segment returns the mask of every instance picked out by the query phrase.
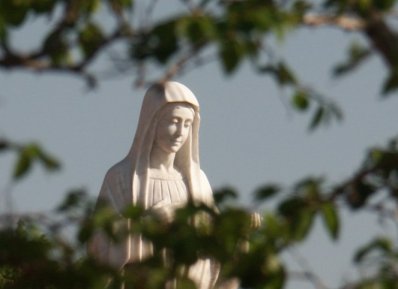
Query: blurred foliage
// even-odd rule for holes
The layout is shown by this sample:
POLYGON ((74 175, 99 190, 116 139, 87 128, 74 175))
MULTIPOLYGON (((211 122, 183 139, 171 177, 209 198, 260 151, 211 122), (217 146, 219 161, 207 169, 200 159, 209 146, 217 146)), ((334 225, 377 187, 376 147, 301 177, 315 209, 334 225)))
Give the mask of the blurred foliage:
MULTIPOLYGON (((252 211, 230 201, 237 198, 237 193, 231 188, 222 189, 214 193, 219 211, 202 205, 189 204, 177 210, 172 223, 165 223, 161 216, 138 207, 127 207, 121 217, 105 206, 93 215, 93 203, 82 190, 71 191, 51 215, 34 215, 18 216, 18 222, 7 222, 8 215, 1 215, 0 245, 0 288, 120 288, 121 284, 129 288, 163 288, 174 279, 179 288, 196 288, 182 268, 192 265, 200 258, 210 258, 217 262, 221 268, 219 280, 239 279, 241 288, 285 288, 287 281, 300 273, 311 281, 311 273, 306 268, 294 273, 282 256, 299 244, 307 241, 314 229, 316 218, 320 219, 327 235, 334 241, 339 240, 342 225, 341 212, 346 206, 354 211, 372 211, 377 218, 387 218, 396 223, 396 204, 398 200, 398 151, 397 140, 392 140, 388 146, 371 149, 360 167, 352 177, 333 186, 327 185, 323 178, 305 178, 288 189, 278 184, 264 185, 254 192, 253 199, 257 207, 261 208, 262 223, 258 226, 253 226, 252 211), (104 234, 116 243, 122 241, 129 234, 139 234, 153 243, 154 253, 141 263, 128 264, 120 271, 99 263, 85 253, 86 243, 97 233, 104 234), (132 219, 130 230, 115 230, 114 224, 121 218, 132 219), (206 221, 193 223, 192 219, 205 216, 206 221), (168 258, 166 264, 163 252, 167 252, 168 258), (266 204, 271 201, 275 204, 270 207, 266 204)), ((366 267, 369 272, 360 279, 343 284, 341 288, 396 288, 398 277, 397 247, 394 239, 384 234, 364 244, 353 253, 353 264, 361 270, 366 267)))
MULTIPOLYGON (((110 74, 135 72, 137 85, 154 81, 152 75, 158 80, 166 80, 208 61, 210 55, 220 63, 220 67, 227 76, 237 72, 244 62, 249 63, 255 72, 269 76, 291 97, 292 109, 312 114, 309 125, 310 130, 342 118, 341 110, 321 93, 303 84, 298 76, 273 47, 276 38, 281 42, 292 32, 302 27, 330 25, 362 35, 366 41, 362 44, 354 43, 348 50, 348 58, 334 68, 334 74, 338 76, 346 75, 362 64, 372 54, 379 55, 386 64, 389 73, 381 90, 386 96, 398 88, 398 37, 393 25, 389 21, 394 14, 394 0, 379 1, 365 0, 284 1, 262 0, 237 1, 233 0, 191 1, 180 1, 187 9, 183 12, 152 20, 153 9, 136 9, 134 0, 70 0, 2 0, 0 4, 0 69, 23 69, 44 72, 64 72, 80 75, 90 87, 96 86, 100 74, 91 69, 95 60, 101 56, 111 55, 110 59, 112 64, 110 74), (38 46, 24 47, 23 51, 13 45, 14 36, 37 19, 49 25, 40 27, 38 46), (316 21, 308 21, 308 14, 316 21), (138 24, 136 19, 146 19, 138 24)), ((156 1, 150 1, 147 6, 156 6, 156 1)))
POLYGON ((395 91, 398 86, 398 55, 398 36, 388 21, 396 1, 350 1, 346 0, 306 1, 302 0, 288 1, 257 0, 243 1, 180 1, 188 8, 186 12, 143 23, 136 24, 135 17, 151 19, 151 8, 146 11, 147 15, 137 15, 143 11, 135 11, 135 3, 131 0, 89 0, 85 1, 43 0, 3 0, 0 4, 0 68, 5 69, 21 68, 36 71, 59 71, 77 74, 86 80, 90 87, 96 86, 98 75, 91 70, 92 64, 101 55, 111 51, 114 73, 135 71, 138 84, 149 82, 146 67, 155 65, 155 71, 159 71, 158 66, 164 67, 164 74, 156 77, 163 80, 171 78, 180 73, 184 73, 186 67, 195 66, 206 61, 206 54, 212 51, 226 75, 235 74, 244 61, 250 63, 257 73, 268 75, 292 97, 292 108, 298 111, 312 114, 309 125, 310 130, 342 118, 341 110, 321 93, 304 85, 294 71, 280 57, 272 47, 274 37, 282 41, 291 31, 314 24, 307 21, 306 15, 317 16, 317 25, 328 24, 344 29, 348 29, 339 19, 345 17, 352 21, 361 23, 355 31, 366 37, 367 45, 355 43, 349 48, 347 59, 334 68, 334 74, 340 76, 347 74, 359 66, 372 54, 377 54, 382 57, 388 68, 389 74, 382 88, 382 92, 386 95, 395 91), (42 19, 50 25, 41 28, 45 32, 39 42, 42 46, 26 48, 23 52, 13 46, 13 35, 18 33, 20 29, 29 25, 33 19, 42 19))
MULTIPOLYGON (((221 266, 220 280, 239 279, 242 288, 278 289, 286 287, 287 282, 296 275, 301 276, 318 288, 313 273, 306 268, 294 273, 282 257, 292 248, 307 241, 319 219, 331 241, 339 240, 343 226, 342 211, 347 208, 354 213, 371 211, 378 218, 385 218, 397 225, 398 177, 398 145, 394 139, 387 146, 370 149, 361 166, 345 181, 332 185, 321 178, 309 177, 288 188, 276 183, 263 185, 255 191, 253 197, 256 208, 261 208, 262 224, 258 227, 252 225, 252 212, 236 204, 238 193, 232 188, 221 189, 214 194, 219 212, 200 206, 189 205, 178 210, 173 222, 167 226, 156 215, 148 216, 141 208, 129 207, 123 217, 138 220, 129 232, 115 232, 113 224, 119 217, 105 209, 92 216, 92 203, 82 190, 73 190, 51 215, 23 215, 5 214, 0 216, 0 288, 10 289, 101 288, 120 288, 122 283, 128 288, 162 288, 171 280, 177 280, 178 288, 195 288, 182 269, 203 255, 216 260, 221 266), (155 254, 143 262, 128 265, 121 271, 100 264, 85 253, 86 244, 96 232, 102 232, 117 243, 128 234, 141 234, 154 244, 155 254), (193 225, 190 220, 204 213, 210 221, 193 225), (171 257, 166 267, 161 253, 166 250, 171 257)), ((151 8, 144 12, 145 23, 137 23, 135 0, 0 0, 0 68, 31 70, 35 72, 66 72, 82 77, 91 86, 96 85, 99 76, 91 68, 100 55, 112 55, 112 73, 129 73, 134 70, 137 85, 154 81, 147 73, 149 67, 162 73, 155 78, 162 81, 170 79, 190 68, 206 63, 209 55, 218 61, 223 72, 230 76, 237 72, 244 62, 251 65, 254 72, 271 78, 279 88, 289 95, 291 107, 298 112, 310 114, 309 130, 342 118, 342 111, 331 99, 301 82, 299 75, 272 48, 275 39, 282 42, 291 32, 303 27, 329 25, 362 35, 364 42, 352 44, 347 51, 347 58, 333 67, 333 75, 342 77, 352 73, 372 55, 380 57, 386 65, 387 77, 381 87, 382 95, 390 95, 398 89, 398 36, 393 21, 397 0, 325 0, 321 1, 229 0, 180 1, 187 8, 185 12, 152 21, 151 8), (39 46, 19 48, 13 43, 14 36, 38 19, 47 24, 37 35, 39 46)), ((342 284, 340 288, 398 288, 397 240, 386 234, 375 238, 353 252, 353 263, 363 273, 360 278, 342 284)), ((37 143, 20 144, 0 138, 0 153, 11 152, 16 154, 16 166, 11 169, 13 181, 22 181, 36 162, 49 171, 60 169, 60 163, 37 143)))

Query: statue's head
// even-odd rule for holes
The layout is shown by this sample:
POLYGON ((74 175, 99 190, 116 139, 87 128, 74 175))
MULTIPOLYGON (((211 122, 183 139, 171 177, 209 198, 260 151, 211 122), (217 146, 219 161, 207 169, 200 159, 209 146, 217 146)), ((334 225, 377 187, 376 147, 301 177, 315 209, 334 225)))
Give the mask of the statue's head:
POLYGON ((190 103, 184 102, 172 102, 164 106, 159 113, 155 135, 154 143, 153 145, 158 147, 165 153, 177 153, 186 142, 190 134, 192 125, 194 121, 195 113, 194 109, 190 103))
POLYGON ((198 136, 200 121, 199 105, 197 100, 192 91, 184 85, 177 82, 166 82, 153 85, 148 89, 144 97, 142 105, 134 142, 130 154, 134 167, 140 172, 145 172, 148 167, 151 152, 153 147, 156 146, 169 153, 176 153, 176 157, 175 164, 179 167, 184 170, 191 166, 192 162, 199 164, 198 136))
POLYGON ((202 194, 200 182, 201 178, 201 172, 199 158, 199 135, 200 117, 199 104, 194 94, 184 85, 177 82, 166 82, 153 85, 147 91, 143 100, 139 119, 133 144, 128 157, 132 178, 132 189, 133 203, 146 202, 137 196, 146 196, 147 188, 147 180, 150 167, 150 160, 154 146, 157 146, 167 153, 175 153, 174 166, 186 180, 187 186, 191 199, 199 202, 210 203, 211 201, 202 194))

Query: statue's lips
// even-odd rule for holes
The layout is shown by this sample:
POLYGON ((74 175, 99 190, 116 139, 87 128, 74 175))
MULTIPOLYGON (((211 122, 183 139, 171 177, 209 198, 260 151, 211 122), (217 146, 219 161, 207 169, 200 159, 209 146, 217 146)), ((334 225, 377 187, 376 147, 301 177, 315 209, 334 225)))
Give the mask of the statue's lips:
POLYGON ((174 145, 178 145, 182 144, 182 141, 176 140, 171 140, 171 144, 174 145))

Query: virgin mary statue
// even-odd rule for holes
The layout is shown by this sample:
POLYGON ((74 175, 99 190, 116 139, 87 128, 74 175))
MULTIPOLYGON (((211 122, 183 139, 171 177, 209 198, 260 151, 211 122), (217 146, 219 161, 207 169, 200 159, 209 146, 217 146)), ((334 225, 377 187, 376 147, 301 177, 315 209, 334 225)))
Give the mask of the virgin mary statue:
MULTIPOLYGON (((159 210, 165 217, 172 211, 188 202, 201 203, 210 206, 214 205, 211 188, 205 175, 200 168, 199 158, 198 137, 200 118, 198 101, 192 92, 185 86, 176 82, 166 82, 151 86, 146 93, 143 100, 138 125, 132 147, 125 158, 110 168, 105 177, 99 196, 98 201, 107 205, 117 214, 121 214, 127 205, 138 205, 147 210, 159 210)), ((123 242, 116 244, 101 234, 96 234, 89 245, 89 252, 100 261, 120 269, 128 263, 139 262, 152 254, 152 246, 140 236, 130 236, 123 242)), ((198 289, 209 289, 214 287, 218 272, 213 263, 210 259, 200 259, 188 269, 188 275, 196 284, 198 289)))

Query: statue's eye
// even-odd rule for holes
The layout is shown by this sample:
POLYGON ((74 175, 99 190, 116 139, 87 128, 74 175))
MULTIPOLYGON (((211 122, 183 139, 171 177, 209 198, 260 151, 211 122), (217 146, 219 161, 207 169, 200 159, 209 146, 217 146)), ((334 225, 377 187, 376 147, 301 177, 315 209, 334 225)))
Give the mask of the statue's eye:
POLYGON ((190 120, 186 121, 185 120, 184 127, 188 128, 189 127, 192 125, 192 121, 190 120))
POLYGON ((177 118, 172 118, 170 122, 170 123, 174 124, 178 124, 179 123, 179 119, 177 118))

